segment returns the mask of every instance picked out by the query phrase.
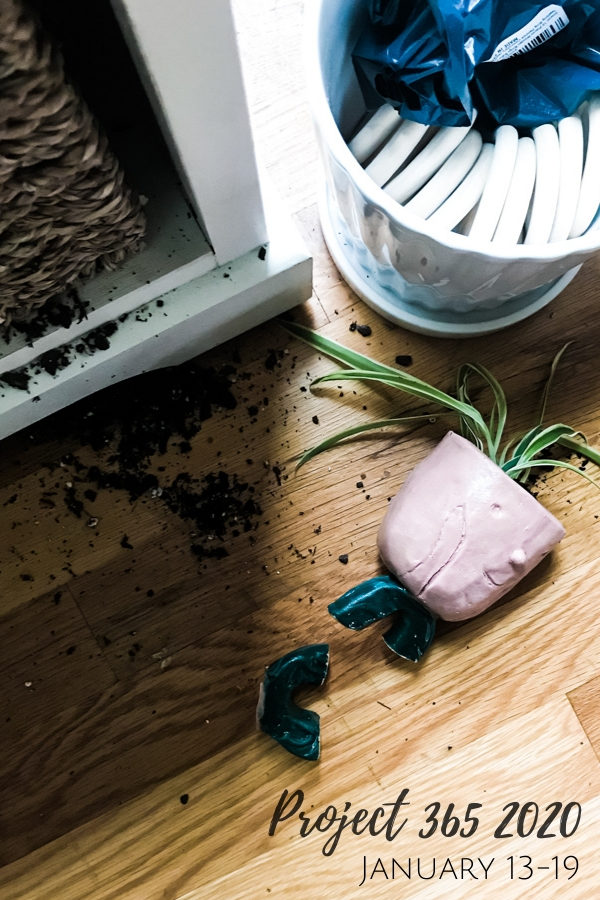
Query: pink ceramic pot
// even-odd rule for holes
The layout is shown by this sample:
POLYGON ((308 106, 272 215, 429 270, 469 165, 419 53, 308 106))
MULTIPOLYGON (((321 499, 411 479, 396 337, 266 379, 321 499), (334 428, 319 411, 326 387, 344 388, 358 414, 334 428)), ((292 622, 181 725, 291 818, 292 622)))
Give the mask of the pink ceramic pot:
POLYGON ((563 526, 530 494, 467 440, 450 431, 428 457, 416 466, 390 504, 379 532, 378 545, 383 562, 401 583, 434 614, 451 621, 468 619, 483 612, 514 586, 546 556, 565 534, 563 526))

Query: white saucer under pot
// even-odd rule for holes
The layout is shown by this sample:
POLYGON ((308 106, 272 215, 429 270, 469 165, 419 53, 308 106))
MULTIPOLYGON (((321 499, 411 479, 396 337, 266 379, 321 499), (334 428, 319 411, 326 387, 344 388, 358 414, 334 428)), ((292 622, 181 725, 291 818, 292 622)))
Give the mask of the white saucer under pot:
POLYGON ((600 217, 597 213, 584 235, 549 243, 504 245, 447 230, 402 206, 373 181, 351 152, 346 142, 365 118, 366 108, 352 62, 352 51, 360 32, 368 21, 368 0, 307 0, 307 65, 310 99, 325 175, 321 204, 321 217, 325 238, 341 274, 366 302, 386 317, 416 331, 451 336, 486 333, 514 323, 540 309, 560 292, 577 272, 583 262, 600 249, 600 217))

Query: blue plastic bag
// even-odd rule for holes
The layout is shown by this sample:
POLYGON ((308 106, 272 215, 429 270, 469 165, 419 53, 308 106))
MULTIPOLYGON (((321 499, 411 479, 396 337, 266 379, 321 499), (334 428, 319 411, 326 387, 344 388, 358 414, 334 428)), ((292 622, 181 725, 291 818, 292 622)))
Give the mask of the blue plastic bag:
POLYGON ((476 109, 484 125, 510 124, 529 128, 570 115, 592 90, 600 90, 600 3, 596 0, 559 0, 545 3, 532 0, 369 0, 370 25, 360 37, 352 56, 368 107, 373 109, 385 101, 391 102, 403 117, 434 125, 467 125, 473 120, 476 109))

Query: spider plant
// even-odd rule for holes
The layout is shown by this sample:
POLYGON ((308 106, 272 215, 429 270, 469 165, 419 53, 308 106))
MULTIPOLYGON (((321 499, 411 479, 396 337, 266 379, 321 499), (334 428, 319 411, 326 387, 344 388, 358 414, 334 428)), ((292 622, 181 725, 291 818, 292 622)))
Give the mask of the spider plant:
POLYGON ((461 435, 470 440, 510 477, 524 483, 536 467, 559 467, 576 472, 598 487, 597 483, 580 468, 562 459, 549 458, 548 451, 555 445, 576 454, 600 466, 600 452, 588 445, 583 433, 565 424, 544 425, 544 419, 551 385, 560 360, 568 345, 564 345, 554 358, 543 392, 540 412, 537 423, 523 434, 503 443, 507 414, 506 396, 500 384, 488 369, 479 364, 465 363, 458 370, 455 395, 447 393, 410 374, 371 359, 301 325, 290 321, 282 321, 282 325, 293 335, 346 367, 314 379, 311 386, 348 379, 384 385, 421 400, 429 401, 439 407, 440 412, 389 418, 350 427, 328 438, 304 453, 298 464, 298 468, 315 456, 347 439, 368 431, 402 425, 420 420, 434 422, 439 415, 456 417, 461 435), (493 402, 487 420, 473 402, 469 393, 472 377, 478 377, 491 391, 493 402))

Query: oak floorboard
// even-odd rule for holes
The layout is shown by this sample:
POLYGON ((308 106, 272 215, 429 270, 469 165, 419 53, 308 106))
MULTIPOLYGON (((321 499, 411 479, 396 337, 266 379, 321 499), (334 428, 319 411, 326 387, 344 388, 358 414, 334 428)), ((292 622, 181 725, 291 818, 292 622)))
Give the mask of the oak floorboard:
POLYGON ((600 717, 598 713, 598 694, 600 690, 600 673, 585 683, 569 692, 568 697, 583 728, 598 757, 600 758, 600 717))
MULTIPOLYGON (((90 465, 108 468, 118 439, 95 449, 79 439, 78 423, 61 414, 2 442, 0 457, 0 714, 0 897, 15 900, 225 900, 309 897, 482 897, 486 900, 591 900, 600 881, 596 842, 600 808, 600 635, 596 605, 600 586, 600 493, 569 471, 541 475, 534 492, 567 528, 559 547, 494 609, 461 626, 442 626, 428 655, 417 668, 393 657, 381 639, 383 623, 358 634, 346 632, 327 612, 327 604, 353 584, 382 571, 374 540, 389 498, 450 425, 447 419, 349 442, 294 472, 301 451, 351 423, 424 408, 385 389, 369 390, 345 381, 310 391, 311 380, 335 366, 271 321, 200 357, 202 368, 229 372, 234 409, 215 408, 186 445, 178 434, 147 463, 163 491, 137 496, 87 480, 90 465), (324 688, 301 692, 300 700, 321 715, 322 755, 318 765, 294 759, 255 728, 255 707, 264 665, 296 645, 328 640, 332 667, 324 688), (291 818, 269 837, 269 824, 282 790, 304 789, 309 815, 330 805, 374 808, 393 799, 404 786, 410 789, 409 827, 396 841, 345 832, 331 858, 320 851, 327 834, 301 835, 291 818), (228 527, 221 537, 170 508, 166 500, 176 478, 186 472, 198 491, 221 471, 261 508, 247 518, 249 529, 228 527), (568 839, 493 839, 499 813, 507 802, 581 803, 581 824, 568 839), (387 879, 379 871, 360 888, 363 857, 385 860, 496 857, 489 883, 387 879), (482 803, 481 823, 472 839, 415 836, 425 807, 436 800, 464 812, 469 803, 482 803), (529 882, 507 877, 507 858, 530 854, 538 866, 575 855, 580 869, 571 882, 540 869, 529 882), (68 504, 72 489, 83 504, 79 514, 68 504), (228 551, 221 559, 206 554, 215 545, 228 551)), ((380 318, 347 287, 327 252, 318 220, 319 161, 305 92, 302 51, 303 0, 234 0, 259 156, 314 256, 313 298, 292 313, 296 320, 391 365, 398 356, 411 358, 406 370, 451 391, 457 366, 470 359, 490 367, 508 392, 511 431, 534 423, 552 355, 570 340, 548 406, 548 420, 572 423, 600 446, 600 318, 597 313, 600 258, 588 263, 564 292, 539 313, 505 332, 467 339, 437 339, 407 331, 380 318), (350 330, 354 322, 371 326, 369 337, 350 330)))
MULTIPOLYGON (((468 840, 434 835, 427 843, 417 836, 433 798, 462 810, 479 797, 476 856, 496 860, 486 897, 558 897, 565 884, 540 871, 534 885, 511 884, 506 875, 506 857, 529 854, 541 865, 565 850, 563 839, 511 838, 500 842, 493 835, 507 802, 515 796, 546 804, 552 798, 576 798, 582 808, 582 822, 593 823, 600 808, 600 773, 595 756, 567 699, 555 698, 524 717, 516 715, 462 747, 447 749, 426 765, 417 756, 407 761, 400 750, 374 773, 380 752, 380 734, 361 732, 360 762, 350 739, 353 732, 340 718, 330 738, 330 756, 317 767, 283 759, 275 746, 265 751, 259 735, 248 736, 182 776, 163 783, 141 798, 53 843, 53 856, 44 848, 31 856, 40 864, 27 867, 24 860, 0 870, 0 889, 10 887, 12 900, 34 900, 42 886, 39 880, 42 870, 49 896, 70 896, 82 862, 90 879, 88 899, 196 900, 221 897, 236 900, 250 896, 306 897, 307 878, 325 898, 361 896, 360 882, 365 854, 374 865, 379 856, 389 865, 392 855, 401 861, 420 852, 424 861, 475 855, 468 840), (314 833, 302 840, 295 818, 280 824, 271 838, 266 829, 283 789, 303 788, 308 815, 331 803, 373 810, 383 802, 393 803, 400 792, 408 788, 405 831, 390 843, 382 836, 342 834, 337 849, 327 858, 320 850, 329 835, 314 833), (77 849, 78 858, 61 867, 67 846, 77 849), (190 799, 184 806, 179 799, 184 791, 190 799)), ((580 860, 581 874, 567 894, 578 899, 593 896, 597 872, 594 862, 596 846, 593 828, 581 828, 568 840, 569 852, 580 860)), ((434 886, 396 883, 394 890, 402 897, 462 896, 476 886, 443 880, 434 886)), ((368 884, 369 896, 388 896, 390 886, 379 874, 368 884)))

